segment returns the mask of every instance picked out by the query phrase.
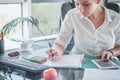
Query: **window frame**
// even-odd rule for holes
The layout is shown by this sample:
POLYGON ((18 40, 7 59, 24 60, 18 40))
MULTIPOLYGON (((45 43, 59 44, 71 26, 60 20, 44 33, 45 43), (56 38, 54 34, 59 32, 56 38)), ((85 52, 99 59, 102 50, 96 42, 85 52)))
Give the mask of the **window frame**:
MULTIPOLYGON (((70 1, 68 0, 0 0, 0 4, 16 4, 20 3, 21 5, 21 16, 25 17, 32 16, 32 12, 31 10, 32 6, 31 8, 32 3, 37 3, 50 2, 61 2, 70 1)), ((24 27, 23 32, 24 33, 21 33, 25 35, 22 37, 27 38, 32 38, 32 39, 36 40, 40 40, 53 39, 57 37, 57 34, 49 35, 46 36, 42 35, 44 36, 35 37, 33 39, 32 35, 32 25, 28 24, 22 24, 24 25, 23 29, 24 27), (28 26, 30 27, 27 27, 28 26), (26 34, 27 33, 29 34, 26 34)))
POLYGON ((13 3, 11 4, 16 3, 23 3, 27 0, 0 0, 0 4, 10 4, 13 3))
MULTIPOLYGON (((43 33, 43 36, 35 37, 31 38, 35 41, 39 41, 44 40, 48 39, 46 40, 51 40, 55 39, 58 35, 59 34, 46 35, 45 37, 43 33)), ((39 3, 52 2, 65 2, 70 0, 32 0, 31 4, 32 6, 32 3, 39 3)), ((30 32, 31 34, 32 32, 32 31, 31 29, 30 32)), ((32 34, 31 35, 30 37, 32 37, 32 34)), ((32 15, 32 12, 31 13, 32 15)))

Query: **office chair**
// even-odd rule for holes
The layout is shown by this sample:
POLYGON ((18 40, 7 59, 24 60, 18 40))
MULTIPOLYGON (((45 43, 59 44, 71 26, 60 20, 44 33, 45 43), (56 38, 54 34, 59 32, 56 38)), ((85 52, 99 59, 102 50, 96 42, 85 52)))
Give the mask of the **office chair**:
MULTIPOLYGON (((59 28, 60 28, 62 21, 63 21, 66 14, 69 10, 75 8, 75 5, 74 0, 70 0, 70 1, 62 4, 61 8, 61 12, 59 20, 59 28)), ((115 3, 109 2, 106 0, 105 1, 104 5, 109 9, 113 10, 119 13, 120 13, 120 9, 119 5, 115 3)), ((74 43, 73 37, 68 44, 67 49, 66 47, 66 51, 71 51, 73 47, 74 43)), ((66 53, 64 54, 68 54, 70 53, 66 53)))
MULTIPOLYGON (((69 2, 66 2, 61 5, 61 11, 59 19, 59 29, 60 29, 62 21, 64 20, 65 16, 69 10, 75 8, 74 0, 70 0, 69 2)), ((73 37, 68 44, 67 49, 66 47, 66 51, 71 51, 73 47, 74 43, 73 37)), ((65 52, 65 54, 69 54, 69 52, 65 52)))
POLYGON ((69 2, 66 2, 61 5, 61 11, 59 21, 59 27, 60 27, 63 20, 64 20, 65 16, 69 10, 75 7, 74 0, 70 0, 69 2))
POLYGON ((116 3, 111 2, 103 4, 109 9, 116 11, 118 13, 120 13, 120 8, 118 4, 116 3))

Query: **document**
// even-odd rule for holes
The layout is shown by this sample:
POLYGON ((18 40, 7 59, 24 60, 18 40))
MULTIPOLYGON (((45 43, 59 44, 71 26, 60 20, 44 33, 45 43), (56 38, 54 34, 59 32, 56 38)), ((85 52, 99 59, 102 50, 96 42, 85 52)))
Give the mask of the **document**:
POLYGON ((73 55, 63 55, 61 59, 57 61, 46 60, 48 61, 44 63, 44 65, 52 67, 65 68, 80 68, 82 66, 82 62, 84 57, 83 53, 82 55, 75 54, 71 54, 73 55))
POLYGON ((107 70, 93 69, 85 69, 84 76, 83 75, 83 80, 120 80, 120 70, 118 69, 114 70, 116 69, 111 70, 107 70))

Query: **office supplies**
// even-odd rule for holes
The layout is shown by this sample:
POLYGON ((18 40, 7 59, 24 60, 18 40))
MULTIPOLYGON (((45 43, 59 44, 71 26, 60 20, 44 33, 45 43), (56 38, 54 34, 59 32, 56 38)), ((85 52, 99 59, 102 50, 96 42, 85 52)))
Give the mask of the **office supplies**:
POLYGON ((44 63, 44 65, 57 68, 80 68, 82 64, 82 61, 84 57, 83 53, 82 55, 78 54, 73 54, 75 55, 63 55, 60 60, 56 61, 54 61, 48 60, 48 61, 44 63))
POLYGON ((35 56, 28 58, 24 58, 30 61, 36 62, 39 63, 43 63, 47 61, 47 57, 39 56, 35 56))
POLYGON ((83 79, 81 80, 120 80, 120 70, 118 69, 112 70, 108 70, 94 69, 85 69, 83 79))
POLYGON ((37 73, 48 68, 50 68, 50 67, 40 64, 26 60, 13 58, 14 57, 5 57, 1 56, 0 59, 0 63, 7 65, 10 67, 14 67, 15 68, 20 69, 31 72, 36 73, 37 73))
POLYGON ((8 55, 8 56, 12 57, 17 56, 20 54, 18 51, 11 51, 13 52, 9 52, 8 55))
POLYGON ((99 68, 102 69, 106 69, 119 68, 118 65, 117 65, 113 62, 110 60, 104 61, 100 59, 96 59, 91 61, 99 68))

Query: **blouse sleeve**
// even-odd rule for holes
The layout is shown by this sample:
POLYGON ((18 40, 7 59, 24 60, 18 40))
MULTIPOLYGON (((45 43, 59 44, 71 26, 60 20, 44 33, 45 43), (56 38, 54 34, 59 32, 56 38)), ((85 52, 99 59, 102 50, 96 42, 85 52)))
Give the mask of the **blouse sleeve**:
POLYGON ((55 43, 58 43, 65 47, 67 46, 67 44, 71 38, 73 33, 73 29, 71 19, 71 14, 72 13, 68 12, 63 22, 62 23, 60 31, 56 40, 55 39, 55 43))
POLYGON ((120 15, 119 15, 118 28, 115 33, 116 33, 115 47, 116 46, 120 46, 120 15))

